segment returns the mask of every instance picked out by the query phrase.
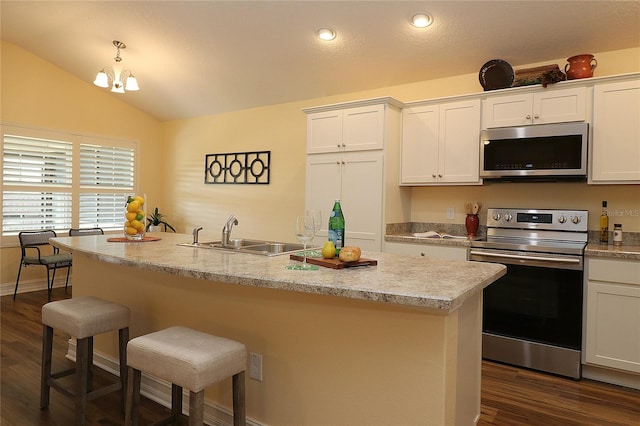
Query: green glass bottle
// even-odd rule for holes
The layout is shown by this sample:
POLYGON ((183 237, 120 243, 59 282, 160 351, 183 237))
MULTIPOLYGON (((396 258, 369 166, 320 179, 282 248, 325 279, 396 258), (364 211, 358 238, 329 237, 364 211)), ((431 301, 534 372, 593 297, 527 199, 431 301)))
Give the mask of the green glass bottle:
POLYGON ((344 247, 345 227, 345 222, 339 199, 336 199, 332 210, 330 215, 328 227, 328 239, 333 242, 336 249, 336 255, 339 255, 341 248, 344 247))

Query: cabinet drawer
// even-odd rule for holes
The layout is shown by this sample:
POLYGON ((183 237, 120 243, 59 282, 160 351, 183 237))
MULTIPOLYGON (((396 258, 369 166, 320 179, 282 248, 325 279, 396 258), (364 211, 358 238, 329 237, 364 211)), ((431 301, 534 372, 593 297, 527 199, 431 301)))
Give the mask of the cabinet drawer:
POLYGON ((592 258, 587 260, 587 271, 589 281, 600 281, 621 283, 625 284, 640 285, 640 262, 629 260, 621 260, 599 259, 592 258))

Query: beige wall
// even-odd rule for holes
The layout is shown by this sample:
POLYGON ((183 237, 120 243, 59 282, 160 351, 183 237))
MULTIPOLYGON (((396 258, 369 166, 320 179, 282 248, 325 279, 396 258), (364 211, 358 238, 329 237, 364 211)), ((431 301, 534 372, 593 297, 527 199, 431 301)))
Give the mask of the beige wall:
MULTIPOLYGON (((476 73, 449 78, 284 104, 217 115, 164 123, 168 162, 166 167, 168 182, 167 204, 173 207, 172 216, 183 231, 190 231, 195 224, 204 224, 206 237, 219 239, 220 230, 229 213, 237 213, 240 224, 233 234, 240 237, 257 237, 293 241, 293 225, 296 215, 304 209, 304 176, 306 118, 302 108, 390 95, 404 102, 480 92, 481 88, 476 73), (272 165, 271 186, 236 185, 203 185, 204 154, 210 153, 237 152, 272 149, 272 165)), ((460 224, 464 223, 464 201, 481 201, 485 207, 498 206, 586 209, 591 212, 589 228, 595 230, 602 200, 607 200, 614 215, 612 222, 622 223, 625 231, 640 232, 640 190, 638 185, 613 185, 597 186, 584 183, 549 183, 545 184, 500 184, 466 187, 421 187, 411 189, 411 220, 460 224), (445 213, 447 207, 453 207, 456 213, 454 220, 446 220, 445 213)), ((640 71, 640 48, 594 54, 599 62, 594 76, 613 75, 640 71)), ((565 57, 527 66, 556 63, 563 67, 565 57)), ((345 211, 347 226, 350 220, 358 220, 345 211)), ((483 209, 481 223, 485 220, 483 209)))
MULTIPOLYGON (((195 225, 205 226, 201 238, 218 238, 224 221, 232 211, 240 222, 233 235, 294 241, 293 226, 296 215, 304 209, 305 152, 306 120, 301 108, 382 96, 392 96, 404 102, 477 92, 481 89, 476 73, 391 87, 162 123, 120 101, 109 93, 92 85, 89 76, 85 82, 10 43, 2 42, 0 120, 42 127, 138 140, 141 148, 139 188, 146 192, 153 205, 159 205, 180 232, 190 232, 195 225), (204 155, 210 153, 240 152, 271 149, 271 183, 267 185, 204 185, 204 155)), ((590 228, 596 229, 601 200, 608 200, 616 223, 622 223, 625 231, 640 232, 640 193, 638 185, 592 186, 577 184, 510 184, 467 187, 428 187, 411 189, 411 221, 445 222, 446 207, 455 207, 456 215, 452 223, 462 224, 464 201, 479 200, 486 206, 520 206, 581 208, 591 211, 590 228)), ((640 48, 594 53, 598 61, 595 77, 640 71, 640 48)), ((19 256, 14 249, 0 249, 2 270, 0 282, 4 284, 14 281, 19 256)), ((547 60, 540 64, 558 63, 563 66, 565 58, 547 60)), ((351 219, 346 211, 347 225, 351 219)))
MULTIPOLYGON (((0 120, 4 123, 25 125, 45 129, 112 137, 138 141, 140 149, 138 187, 145 191, 152 204, 163 206, 160 169, 163 161, 162 126, 158 120, 124 103, 104 89, 94 86, 88 76, 86 82, 47 62, 14 44, 3 41, 1 45, 0 92, 0 120)), ((15 282, 20 256, 17 237, 12 245, 0 247, 0 283, 5 284, 15 282)), ((43 268, 25 268, 20 283, 44 277, 43 268)))

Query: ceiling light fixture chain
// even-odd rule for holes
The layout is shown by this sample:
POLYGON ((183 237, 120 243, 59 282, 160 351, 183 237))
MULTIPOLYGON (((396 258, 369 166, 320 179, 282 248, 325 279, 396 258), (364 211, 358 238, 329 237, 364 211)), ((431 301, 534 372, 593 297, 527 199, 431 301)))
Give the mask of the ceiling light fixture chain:
MULTIPOLYGON (((94 85, 104 88, 107 88, 111 86, 111 91, 115 93, 125 93, 125 91, 135 91, 139 90, 137 80, 130 70, 125 70, 118 74, 111 67, 107 66, 98 72, 94 81, 94 85)), ((116 63, 120 63, 122 59, 120 50, 126 48, 126 44, 118 40, 114 40, 113 43, 117 51, 114 60, 116 63)))

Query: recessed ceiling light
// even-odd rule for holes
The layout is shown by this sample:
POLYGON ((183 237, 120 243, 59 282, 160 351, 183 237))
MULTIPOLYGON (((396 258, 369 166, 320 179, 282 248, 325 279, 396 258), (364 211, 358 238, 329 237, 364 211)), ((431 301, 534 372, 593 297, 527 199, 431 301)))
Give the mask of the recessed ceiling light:
POLYGON ((336 34, 333 30, 326 28, 322 28, 318 30, 318 37, 323 40, 328 41, 335 39, 336 35, 336 34))
POLYGON ((411 23, 414 27, 420 28, 424 28, 427 27, 433 23, 433 17, 430 15, 426 13, 418 13, 412 16, 411 23))

